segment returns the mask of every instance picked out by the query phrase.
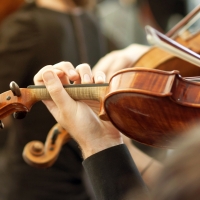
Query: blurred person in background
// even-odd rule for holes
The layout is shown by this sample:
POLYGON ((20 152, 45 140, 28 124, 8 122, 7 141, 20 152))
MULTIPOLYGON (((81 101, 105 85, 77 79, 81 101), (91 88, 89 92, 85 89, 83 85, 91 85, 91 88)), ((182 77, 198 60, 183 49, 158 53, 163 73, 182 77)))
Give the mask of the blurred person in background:
POLYGON ((163 0, 158 1, 156 0, 100 0, 97 7, 97 12, 99 16, 104 34, 115 42, 119 49, 124 48, 133 43, 143 44, 148 45, 144 28, 147 25, 149 25, 160 31, 164 33, 171 29, 177 23, 188 13, 187 7, 186 0, 171 0, 167 1, 163 0))
MULTIPOLYGON (((1 24, 0 31, 0 78, 1 82, 0 87, 0 93, 10 90, 9 85, 11 81, 15 81, 21 88, 26 87, 33 84, 33 76, 42 66, 67 60, 76 65, 82 62, 88 62, 91 67, 103 56, 108 53, 107 42, 101 32, 96 18, 90 10, 94 6, 95 0, 38 0, 34 1, 30 1, 14 13, 6 18, 1 24)), ((26 164, 22 157, 23 148, 29 141, 36 140, 45 141, 47 134, 51 128, 56 122, 42 103, 37 103, 31 111, 23 120, 17 120, 12 118, 8 130, 8 137, 1 152, 0 171, 0 199, 3 200, 61 200, 65 199, 72 200, 85 200, 91 198, 85 187, 81 162, 82 158, 80 151, 75 141, 71 140, 64 146, 56 162, 51 168, 46 170, 36 169, 26 164)))
POLYGON ((163 169, 157 179, 154 190, 152 192, 152 199, 164 200, 168 199, 173 200, 188 200, 192 199, 196 200, 200 199, 200 192, 199 194, 200 186, 200 176, 199 169, 200 161, 199 157, 200 139, 199 124, 197 121, 196 124, 191 126, 190 130, 186 130, 182 137, 178 138, 175 144, 175 151, 171 155, 166 161, 163 169))
MULTIPOLYGON (((0 0, 0 24, 10 15, 16 11, 24 4, 24 0, 0 0)), ((7 138, 7 129, 3 129, 5 130, 1 130, 0 139, 0 150, 2 149, 4 145, 7 138)), ((8 117, 4 119, 3 118, 3 122, 6 126, 6 127, 8 126, 10 122, 10 118, 8 117)))

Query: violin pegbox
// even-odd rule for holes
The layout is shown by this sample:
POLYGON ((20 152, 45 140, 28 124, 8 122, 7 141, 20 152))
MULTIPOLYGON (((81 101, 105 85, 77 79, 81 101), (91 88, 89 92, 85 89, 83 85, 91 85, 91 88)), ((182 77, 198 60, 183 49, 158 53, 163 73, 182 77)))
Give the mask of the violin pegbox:
MULTIPOLYGON (((13 80, 10 84, 10 90, 0 94, 0 120, 12 114, 13 114, 14 118, 19 119, 21 119, 25 117, 27 112, 29 112, 33 104, 37 102, 38 101, 35 97, 33 90, 32 90, 25 88, 19 88, 19 87, 13 80)), ((4 125, 0 126, 0 127, 4 127, 2 126, 4 125)))

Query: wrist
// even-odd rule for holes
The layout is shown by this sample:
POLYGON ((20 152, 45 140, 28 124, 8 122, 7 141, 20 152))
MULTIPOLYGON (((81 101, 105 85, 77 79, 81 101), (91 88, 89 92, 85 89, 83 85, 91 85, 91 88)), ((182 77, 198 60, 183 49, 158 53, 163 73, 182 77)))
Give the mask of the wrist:
POLYGON ((122 144, 123 144, 123 141, 121 137, 120 138, 110 139, 112 138, 108 139, 99 139, 95 141, 89 142, 84 146, 82 144, 81 148, 83 156, 84 160, 85 159, 99 152, 109 148, 112 147, 122 144))

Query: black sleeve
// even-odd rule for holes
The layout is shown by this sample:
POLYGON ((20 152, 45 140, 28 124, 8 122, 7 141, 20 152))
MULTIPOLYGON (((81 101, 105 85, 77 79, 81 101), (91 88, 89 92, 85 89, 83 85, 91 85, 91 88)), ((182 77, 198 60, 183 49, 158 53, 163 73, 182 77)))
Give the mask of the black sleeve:
POLYGON ((97 200, 130 200, 128 199, 135 200, 133 199, 140 200, 148 197, 148 190, 142 179, 132 158, 126 146, 124 145, 117 145, 119 146, 112 147, 102 151, 90 157, 83 161, 83 165, 86 172, 88 176, 94 191, 97 200))
POLYGON ((4 92, 9 90, 9 83, 12 81, 18 82, 19 86, 24 87, 23 82, 25 80, 28 73, 31 67, 31 63, 35 58, 35 54, 39 38, 37 29, 31 12, 23 12, 22 10, 13 15, 9 18, 1 25, 0 30, 0 84, 0 93, 4 92))

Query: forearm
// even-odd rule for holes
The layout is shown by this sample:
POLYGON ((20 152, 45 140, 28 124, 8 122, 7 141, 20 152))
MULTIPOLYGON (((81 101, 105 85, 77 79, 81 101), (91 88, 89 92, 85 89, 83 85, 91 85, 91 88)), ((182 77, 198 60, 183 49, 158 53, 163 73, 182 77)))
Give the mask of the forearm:
POLYGON ((148 191, 140 175, 128 150, 125 145, 117 145, 119 146, 112 147, 104 150, 87 158, 83 163, 86 173, 87 173, 93 187, 94 192, 97 199, 113 199, 117 200, 126 199, 126 200, 131 199, 140 199, 144 197, 148 196, 148 191), (130 199, 129 197, 130 194, 130 199))
POLYGON ((144 153, 140 150, 135 147, 135 146, 130 143, 127 146, 131 154, 132 158, 133 158, 138 169, 141 174, 142 177, 144 181, 150 189, 153 186, 160 171, 162 170, 163 166, 160 162, 151 157, 144 153))

